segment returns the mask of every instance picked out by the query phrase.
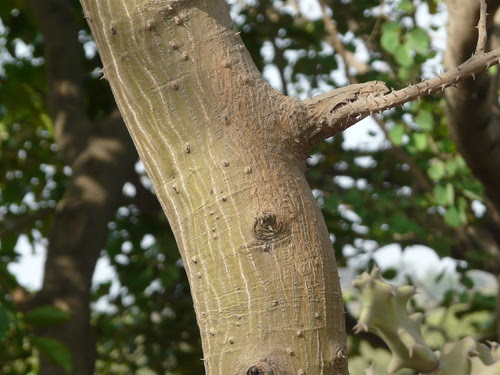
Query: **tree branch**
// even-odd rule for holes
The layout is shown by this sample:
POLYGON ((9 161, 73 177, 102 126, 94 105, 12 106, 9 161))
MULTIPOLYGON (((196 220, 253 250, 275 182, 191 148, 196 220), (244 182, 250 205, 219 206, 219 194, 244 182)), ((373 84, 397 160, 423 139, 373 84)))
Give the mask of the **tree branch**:
POLYGON ((477 29, 478 27, 478 40, 476 48, 475 53, 484 53, 486 49, 487 39, 486 21, 487 13, 487 3, 483 0, 479 0, 480 6, 480 10, 479 15, 480 13, 477 29))
POLYGON ((336 26, 328 15, 326 9, 325 0, 319 0, 320 6, 322 11, 323 19, 325 25, 330 35, 331 45, 341 57, 344 63, 344 72, 348 81, 350 84, 355 83, 355 81, 349 71, 348 57, 347 56, 346 51, 338 35, 336 26))
POLYGON ((19 218, 10 220, 6 220, 3 227, 0 231, 0 238, 12 232, 20 232, 25 227, 52 214, 55 210, 55 208, 43 208, 45 209, 40 209, 34 212, 30 215, 24 215, 19 218))
MULTIPOLYGON (((390 92, 384 82, 374 81, 361 84, 351 85, 303 101, 309 115, 309 122, 301 136, 309 143, 313 144, 346 129, 371 114, 399 106, 407 102, 441 91, 450 86, 454 86, 468 78, 473 77, 491 66, 500 63, 500 48, 487 53, 481 51, 482 47, 479 45, 478 49, 467 61, 452 69, 431 79, 426 80, 399 90, 390 92)), ((484 29, 485 17, 481 17, 478 26, 480 30, 484 29)))
POLYGON ((286 61, 284 57, 283 49, 278 47, 276 43, 274 38, 270 38, 270 41, 273 46, 275 53, 274 62, 278 70, 279 74, 282 84, 282 92, 284 95, 288 95, 287 81, 286 80, 284 72, 286 65, 286 61))
MULTIPOLYGON (((500 118, 497 110, 498 106, 497 77, 486 74, 481 74, 474 80, 469 80, 458 86, 456 90, 448 90, 445 95, 447 106, 448 127, 461 153, 474 174, 484 185, 487 198, 491 203, 488 207, 488 213, 493 223, 500 229, 500 172, 498 168, 500 161, 500 118)), ((459 1, 448 0, 447 4, 450 12, 450 20, 448 26, 448 44, 444 59, 444 66, 449 67, 461 63, 471 51, 484 49, 486 42, 486 26, 493 24, 493 17, 486 18, 485 6, 481 1, 481 7, 477 0, 459 1), (481 10, 479 21, 478 34, 458 32, 465 27, 471 27, 477 19, 477 10, 481 10)), ((500 4, 500 0, 488 1, 488 7, 492 15, 496 14, 500 4)), ((493 41, 498 38, 492 33, 493 41)))
MULTIPOLYGON (((390 138, 381 118, 374 116, 372 117, 384 134, 386 138, 390 143, 391 147, 389 150, 400 160, 405 163, 410 167, 410 171, 414 176, 420 188, 425 191, 432 191, 432 184, 425 174, 405 151, 391 142, 390 138)), ((343 60, 346 76, 350 84, 358 83, 357 78, 349 74, 349 69, 353 62, 352 56, 347 56, 346 52, 338 36, 337 30, 334 24, 326 12, 326 8, 324 0, 319 0, 323 15, 324 22, 330 35, 331 46, 339 53, 343 60)))
POLYGON ((303 102, 308 109, 310 121, 309 132, 309 139, 316 141, 329 137, 348 128, 371 114, 399 106, 405 103, 443 90, 479 73, 500 62, 500 48, 487 53, 474 54, 469 60, 445 73, 400 90, 390 92, 383 82, 373 81, 362 84, 352 85, 308 99, 303 102))

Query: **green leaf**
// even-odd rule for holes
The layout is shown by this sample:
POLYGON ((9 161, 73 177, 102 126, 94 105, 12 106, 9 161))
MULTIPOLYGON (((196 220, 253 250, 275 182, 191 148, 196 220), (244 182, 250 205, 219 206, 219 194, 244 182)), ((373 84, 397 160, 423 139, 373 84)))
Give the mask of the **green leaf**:
POLYGON ((499 68, 495 65, 493 66, 492 66, 487 70, 489 75, 493 77, 497 75, 498 69, 499 68))
POLYGON ((6 335, 9 330, 10 326, 10 320, 9 318, 7 309, 2 305, 0 305, 0 340, 1 342, 6 335))
POLYGON ((433 116, 431 112, 425 110, 421 110, 417 116, 415 117, 415 121, 422 131, 431 131, 433 128, 434 121, 433 116))
POLYGON ((71 372, 72 365, 71 360, 71 354, 67 348, 57 340, 52 339, 44 337, 37 337, 32 337, 32 342, 40 351, 42 353, 50 359, 61 366, 67 373, 71 372))
POLYGON ((398 273, 397 269, 391 268, 387 268, 389 269, 384 270, 382 274, 382 277, 385 279, 390 280, 394 279, 397 275, 398 273))
POLYGON ((395 32, 399 32, 401 29, 401 25, 397 22, 391 21, 389 22, 385 22, 382 26, 381 31, 382 29, 382 33, 395 32))
POLYGON ((470 195, 475 193, 476 197, 471 197, 471 199, 476 199, 483 200, 484 190, 483 186, 482 185, 478 180, 474 179, 469 179, 460 184, 461 189, 464 191, 464 194, 468 194, 470 195), (465 193, 466 190, 469 193, 465 193))
POLYGON ((425 30, 419 28, 415 28, 409 32, 406 36, 406 44, 413 50, 418 53, 422 55, 426 55, 429 51, 430 40, 429 36, 425 30))
POLYGON ((390 129, 389 133, 389 137, 392 143, 398 146, 402 145, 403 141, 403 136, 405 133, 405 128, 404 124, 398 123, 397 123, 390 129))
POLYGON ((431 179, 436 181, 441 179, 445 174, 445 170, 443 162, 439 161, 434 161, 428 169, 427 172, 429 176, 431 179))
POLYGON ((49 132, 52 137, 54 137, 55 133, 54 132, 54 128, 52 120, 47 114, 42 112, 41 114, 40 112, 40 120, 43 125, 49 132))
POLYGON ((425 134, 421 133, 413 133, 412 136, 414 142, 417 149, 417 150, 422 151, 426 150, 428 145, 427 138, 427 137, 425 134))
POLYGON ((336 211, 338 208, 339 203, 339 199, 337 195, 333 195, 333 194, 326 197, 325 196, 324 203, 324 207, 328 210, 332 212, 336 211))
POLYGON ((405 12, 412 12, 414 8, 411 0, 402 0, 397 7, 405 12))
POLYGON ((456 164, 457 164, 457 168, 462 169, 466 168, 467 166, 466 162, 465 161, 461 155, 457 155, 455 158, 456 164))
POLYGON ((459 216, 460 220, 462 224, 466 224, 467 222, 467 212, 468 206, 467 202, 464 197, 459 197, 457 201, 459 216))
POLYGON ((447 209, 445 213, 444 218, 447 224, 452 227, 459 227, 461 223, 460 215, 459 212, 456 207, 452 206, 447 209))
POLYGON ((397 74, 397 78, 401 81, 405 81, 407 82, 412 79, 412 77, 414 74, 412 67, 410 66, 408 67, 402 66, 398 69, 397 74))
POLYGON ((412 232, 416 234, 421 233, 420 227, 410 218, 405 215, 398 213, 392 215, 387 219, 390 229, 388 230, 392 233, 404 234, 412 232))
POLYGON ((387 51, 391 53, 395 53, 395 51, 401 46, 400 39, 400 35, 401 27, 399 23, 393 22, 387 22, 382 25, 382 29, 381 44, 383 48, 387 51))
POLYGON ((447 192, 445 187, 441 185, 437 185, 434 189, 433 195, 435 200, 437 204, 442 205, 446 205, 448 202, 447 192))
POLYGON ((451 159, 447 161, 445 165, 446 171, 448 176, 454 176, 458 169, 458 165, 455 159, 451 159))
POLYGON ((0 141, 3 141, 8 139, 9 137, 9 132, 8 132, 6 124, 4 122, 0 122, 0 141))
POLYGON ((315 28, 315 24, 312 22, 306 22, 304 25, 304 30, 308 33, 314 33, 315 28))
POLYGON ((469 289, 472 289, 474 287, 474 283, 472 279, 466 275, 464 275, 460 278, 460 282, 469 289))
POLYGON ((447 203, 451 205, 454 204, 455 198, 455 192, 454 187, 451 183, 447 183, 446 188, 446 195, 447 203))
POLYGON ((481 201, 483 200, 483 197, 470 190, 464 189, 462 191, 463 195, 464 195, 468 198, 472 200, 476 200, 481 201))
POLYGON ((397 63, 401 65, 406 67, 411 65, 414 63, 410 48, 407 44, 404 44, 399 46, 393 53, 395 59, 397 63))
POLYGON ((68 319, 70 314, 69 312, 63 311, 52 306, 41 306, 30 311, 25 314, 24 319, 26 323, 36 326, 48 326, 58 324, 68 319))

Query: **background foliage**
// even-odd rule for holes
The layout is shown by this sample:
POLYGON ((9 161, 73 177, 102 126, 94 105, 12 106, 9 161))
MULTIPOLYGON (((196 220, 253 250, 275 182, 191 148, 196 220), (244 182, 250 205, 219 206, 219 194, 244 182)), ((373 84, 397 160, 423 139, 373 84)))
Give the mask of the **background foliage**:
MULTIPOLYGON (((459 259, 457 281, 441 283, 445 291, 430 303, 425 297, 413 303, 412 310, 426 312, 425 336, 436 349, 446 341, 472 335, 481 339, 498 340, 494 313, 496 302, 495 293, 478 287, 468 270, 475 269, 490 271, 490 258, 475 247, 481 247, 464 235, 468 228, 480 228, 485 222, 482 186, 471 174, 450 137, 446 124, 444 99, 436 95, 385 113, 357 132, 366 133, 364 146, 351 148, 341 133, 318 146, 309 161, 308 179, 323 210, 340 266, 349 270, 342 274, 349 275, 374 264, 374 252, 385 245, 398 244, 403 249, 413 245, 425 245, 435 250, 439 256, 459 259)), ((43 39, 24 0, 7 0, 0 3, 0 61, 0 289, 0 374, 37 374, 39 352, 70 368, 69 352, 58 343, 37 335, 36 327, 57 324, 67 318, 64 312, 48 305, 23 313, 14 302, 20 286, 7 265, 18 260, 17 242, 25 235, 35 252, 35 244, 46 246, 54 210, 66 187, 72 170, 64 164, 54 140, 52 122, 43 103, 46 92, 43 39)), ((105 310, 94 309, 92 320, 98 340, 97 374, 200 374, 203 367, 199 338, 187 281, 173 237, 162 214, 141 211, 133 202, 133 194, 124 189, 124 203, 109 226, 108 243, 101 256, 107 256, 118 277, 120 287, 110 295, 111 282, 94 286, 94 301, 105 298, 108 306, 105 310)), ((279 90, 303 98, 347 83, 342 60, 331 50, 330 36, 318 11, 315 1, 241 1, 232 2, 233 17, 256 64, 279 90)), ((373 0, 339 1, 327 1, 347 53, 355 52, 362 68, 350 71, 357 81, 380 80, 397 89, 435 72, 442 50, 432 42, 438 28, 430 22, 423 26, 422 14, 446 14, 443 5, 436 0, 414 1, 406 0, 381 2, 373 0)), ((112 111, 114 104, 107 82, 99 79, 100 62, 78 3, 74 2, 74 17, 81 30, 80 41, 86 52, 88 110, 97 119, 112 111)), ((382 370, 390 357, 384 346, 376 337, 366 334, 350 338, 351 372, 359 375, 372 361, 382 370)), ((443 272, 429 276, 426 284, 412 274, 391 268, 383 270, 385 278, 432 287, 452 276, 443 272)), ((357 293, 349 289, 344 293, 349 311, 348 326, 359 311, 357 293)), ((146 187, 151 186, 139 165, 138 174, 146 187)))

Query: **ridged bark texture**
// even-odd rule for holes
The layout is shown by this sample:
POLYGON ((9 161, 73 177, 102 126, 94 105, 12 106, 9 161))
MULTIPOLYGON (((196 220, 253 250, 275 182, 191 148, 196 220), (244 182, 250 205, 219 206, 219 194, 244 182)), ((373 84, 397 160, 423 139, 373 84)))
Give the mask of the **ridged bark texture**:
POLYGON ((176 237, 190 282, 203 344, 206 373, 215 375, 252 374, 347 374, 343 304, 332 246, 321 213, 304 177, 306 142, 297 136, 307 120, 307 111, 302 104, 275 91, 260 76, 231 21, 224 1, 156 0, 81 0, 84 11, 98 46, 104 66, 104 74, 111 84, 116 100, 176 237))

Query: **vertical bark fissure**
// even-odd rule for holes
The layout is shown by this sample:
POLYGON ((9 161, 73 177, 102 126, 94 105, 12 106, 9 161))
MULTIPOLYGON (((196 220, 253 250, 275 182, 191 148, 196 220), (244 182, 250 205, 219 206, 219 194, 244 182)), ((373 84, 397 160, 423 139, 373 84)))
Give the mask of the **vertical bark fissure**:
POLYGON ((345 349, 345 333, 342 301, 333 252, 324 221, 304 177, 304 156, 292 133, 299 121, 305 121, 306 111, 297 100, 287 98, 272 89, 260 76, 235 30, 223 1, 99 1, 81 0, 102 58, 115 97, 175 234, 189 278, 205 354, 205 367, 208 374, 243 374, 260 368, 270 372, 295 374, 302 370, 317 374, 347 374, 347 365, 334 360, 337 352, 345 349))

